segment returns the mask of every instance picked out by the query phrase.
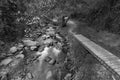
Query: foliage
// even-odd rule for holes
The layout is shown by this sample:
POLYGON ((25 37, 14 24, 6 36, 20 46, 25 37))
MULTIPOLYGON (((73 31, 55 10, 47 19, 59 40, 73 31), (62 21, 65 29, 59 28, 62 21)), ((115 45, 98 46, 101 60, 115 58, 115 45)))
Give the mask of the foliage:
POLYGON ((119 24, 120 16, 120 9, 119 11, 120 4, 120 0, 103 0, 103 1, 96 3, 97 4, 93 7, 95 8, 90 9, 86 19, 89 25, 90 26, 94 28, 98 31, 103 30, 109 31, 110 32, 119 34, 120 32, 120 24, 119 26, 120 22, 119 24))
POLYGON ((18 0, 14 2, 15 1, 9 0, 3 0, 1 1, 0 10, 1 8, 0 23, 1 23, 0 26, 1 30, 0 33, 0 39, 6 42, 11 42, 12 40, 12 42, 16 40, 18 37, 16 36, 22 37, 24 32, 24 26, 22 20, 21 22, 17 22, 17 19, 21 17, 22 17, 22 16, 24 13, 26 8, 25 7, 23 3, 23 1, 18 1, 18 0))

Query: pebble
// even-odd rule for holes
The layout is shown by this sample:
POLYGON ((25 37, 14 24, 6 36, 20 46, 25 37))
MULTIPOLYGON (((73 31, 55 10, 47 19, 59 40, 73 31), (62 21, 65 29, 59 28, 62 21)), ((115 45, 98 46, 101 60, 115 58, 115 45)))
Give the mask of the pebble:
POLYGON ((17 47, 13 46, 15 47, 11 47, 9 51, 11 53, 15 53, 17 51, 17 47))

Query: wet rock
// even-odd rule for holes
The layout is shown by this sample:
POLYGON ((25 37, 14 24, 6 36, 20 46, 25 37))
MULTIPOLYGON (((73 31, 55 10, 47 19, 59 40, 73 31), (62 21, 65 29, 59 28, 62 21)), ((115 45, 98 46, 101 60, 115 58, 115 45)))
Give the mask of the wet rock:
POLYGON ((13 46, 15 47, 11 47, 9 51, 10 53, 14 53, 17 52, 17 47, 13 46))
POLYGON ((11 63, 13 59, 11 58, 7 58, 3 60, 2 60, 0 64, 1 65, 6 65, 10 63, 10 61, 11 63))
POLYGON ((27 40, 23 40, 23 43, 27 46, 33 46, 37 45, 38 42, 37 41, 27 40))

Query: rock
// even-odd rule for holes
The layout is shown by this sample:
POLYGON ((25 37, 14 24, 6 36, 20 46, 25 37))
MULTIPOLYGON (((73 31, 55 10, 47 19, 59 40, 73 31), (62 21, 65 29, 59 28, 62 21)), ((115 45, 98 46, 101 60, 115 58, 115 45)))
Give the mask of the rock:
POLYGON ((4 42, 0 40, 0 45, 4 45, 5 43, 4 42))
POLYGON ((46 76, 46 80, 50 80, 50 79, 52 76, 52 71, 48 71, 46 76))
POLYGON ((17 77, 13 80, 22 80, 22 78, 21 77, 17 77))
POLYGON ((17 51, 17 47, 13 46, 15 47, 10 48, 9 52, 12 53, 18 52, 17 51))
POLYGON ((54 65, 56 62, 56 60, 54 59, 50 60, 49 63, 50 65, 54 65))
POLYGON ((56 38, 60 39, 61 40, 63 39, 58 35, 60 34, 56 34, 56 38))
POLYGON ((45 46, 43 44, 41 47, 40 46, 38 51, 41 52, 44 50, 45 46))
POLYGON ((45 62, 48 62, 53 59, 50 57, 46 57, 45 60, 45 62))
POLYGON ((46 35, 46 34, 42 36, 42 38, 43 40, 49 38, 50 36, 51 35, 46 35))
POLYGON ((19 54, 22 54, 23 52, 24 51, 20 51, 19 54))
POLYGON ((1 54, 0 57, 1 58, 6 56, 8 54, 4 53, 0 53, 1 54))
POLYGON ((26 75, 26 78, 23 80, 30 80, 26 75))
POLYGON ((34 53, 38 56, 40 55, 41 57, 42 53, 38 51, 39 52, 34 53))
POLYGON ((37 41, 27 40, 23 40, 23 43, 27 46, 35 46, 38 42, 37 41))
POLYGON ((38 47, 36 46, 31 46, 30 48, 32 51, 36 49, 38 47))
POLYGON ((26 47, 25 46, 25 50, 28 50, 30 48, 26 47))
POLYGON ((10 64, 11 67, 13 67, 19 64, 20 60, 21 59, 14 59, 10 64))
POLYGON ((14 57, 18 58, 22 58, 23 60, 24 56, 23 54, 19 54, 14 57))
POLYGON ((6 65, 10 63, 13 59, 9 57, 10 58, 7 58, 1 61, 0 65, 6 65))
POLYGON ((19 50, 23 49, 24 45, 20 43, 19 43, 17 47, 18 51, 19 50))
POLYGON ((71 78, 72 74, 70 73, 66 74, 66 76, 64 78, 64 80, 71 80, 71 78))
POLYGON ((44 42, 44 44, 48 44, 53 42, 53 39, 46 39, 44 42))
POLYGON ((55 53, 55 56, 58 57, 58 55, 59 55, 61 51, 59 49, 55 48, 53 48, 53 53, 55 53))
POLYGON ((32 79, 33 77, 31 73, 28 73, 27 76, 29 79, 32 79))

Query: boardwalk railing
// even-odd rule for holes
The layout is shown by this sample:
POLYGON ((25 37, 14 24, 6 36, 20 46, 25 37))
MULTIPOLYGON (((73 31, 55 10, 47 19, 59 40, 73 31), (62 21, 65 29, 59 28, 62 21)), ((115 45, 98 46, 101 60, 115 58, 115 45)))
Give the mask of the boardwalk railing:
POLYGON ((120 62, 120 58, 118 58, 118 57, 114 55, 110 52, 98 45, 92 41, 80 34, 79 35, 75 34, 73 34, 75 38, 76 37, 83 46, 95 57, 99 60, 101 64, 103 64, 108 70, 109 68, 109 72, 110 71, 118 77, 116 78, 119 78, 118 80, 120 80, 120 62))

